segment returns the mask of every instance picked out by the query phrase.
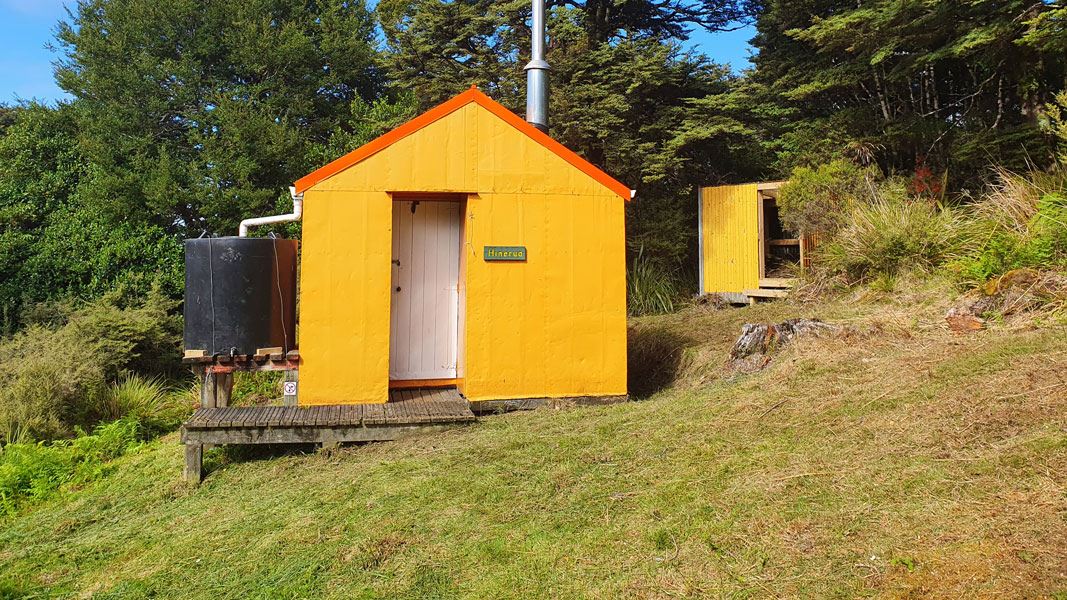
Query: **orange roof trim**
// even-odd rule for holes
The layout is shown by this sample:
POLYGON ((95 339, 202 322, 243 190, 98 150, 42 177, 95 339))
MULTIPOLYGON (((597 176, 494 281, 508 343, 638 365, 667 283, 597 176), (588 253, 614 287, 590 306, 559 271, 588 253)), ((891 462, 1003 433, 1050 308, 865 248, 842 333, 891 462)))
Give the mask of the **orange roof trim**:
POLYGON ((294 185, 297 193, 302 193, 318 183, 356 164, 438 120, 473 102, 486 109, 606 187, 627 201, 633 197, 629 187, 619 182, 577 154, 527 122, 473 86, 471 88, 364 145, 297 180, 294 185))

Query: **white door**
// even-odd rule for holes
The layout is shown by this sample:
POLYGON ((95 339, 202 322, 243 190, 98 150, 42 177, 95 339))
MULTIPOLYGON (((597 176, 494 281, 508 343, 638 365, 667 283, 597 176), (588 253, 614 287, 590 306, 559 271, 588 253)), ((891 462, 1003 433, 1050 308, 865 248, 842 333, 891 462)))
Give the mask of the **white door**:
POLYGON ((456 378, 458 323, 458 281, 460 257, 461 205, 457 202, 435 201, 394 201, 393 208, 390 380, 430 379, 456 378))

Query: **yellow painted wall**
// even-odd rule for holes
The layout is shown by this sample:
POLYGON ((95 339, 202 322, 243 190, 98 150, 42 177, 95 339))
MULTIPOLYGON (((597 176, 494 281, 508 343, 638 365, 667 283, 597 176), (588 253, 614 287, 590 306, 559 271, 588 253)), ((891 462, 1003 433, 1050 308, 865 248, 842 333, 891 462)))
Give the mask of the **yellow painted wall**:
POLYGON ((759 196, 756 184, 738 185, 701 188, 702 251, 704 286, 704 293, 741 292, 759 287, 759 196))
POLYGON ((301 354, 299 401, 306 404, 379 402, 388 395, 388 383, 392 205, 390 197, 382 192, 343 192, 312 189, 305 192, 300 280, 299 346, 301 354), (386 315, 383 324, 376 315, 386 315))
POLYGON ((465 258, 461 356, 462 390, 469 400, 626 394, 626 341, 624 203, 616 194, 473 102, 346 170, 320 182, 305 192, 299 338, 302 359, 299 397, 302 404, 385 402, 388 385, 391 211, 389 191, 469 192, 464 221, 465 258), (524 263, 486 263, 481 256, 485 245, 526 245, 529 259, 524 263))

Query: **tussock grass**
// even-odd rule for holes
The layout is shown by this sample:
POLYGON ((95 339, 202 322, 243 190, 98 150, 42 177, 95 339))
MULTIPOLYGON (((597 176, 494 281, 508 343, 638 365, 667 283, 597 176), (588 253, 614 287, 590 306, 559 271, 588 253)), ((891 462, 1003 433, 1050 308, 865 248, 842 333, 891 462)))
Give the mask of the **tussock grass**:
POLYGON ((1062 272, 1067 269, 1067 169, 1061 168, 1047 173, 1035 172, 1023 176, 1002 170, 997 173, 997 181, 974 205, 974 213, 970 228, 976 244, 969 252, 961 253, 947 267, 966 283, 981 285, 990 279, 1019 268, 1029 268, 1062 272))
POLYGON ((818 258, 834 272, 843 273, 852 281, 865 281, 877 276, 892 277, 905 270, 930 272, 945 263, 949 258, 966 252, 974 246, 966 218, 956 210, 937 207, 927 202, 905 200, 889 197, 853 207, 849 222, 838 231, 834 239, 818 252, 818 258))
POLYGON ((679 278, 676 269, 670 269, 640 252, 633 260, 627 272, 627 306, 630 315, 653 315, 673 312, 680 303, 681 294, 677 283, 679 278))
POLYGON ((105 420, 114 420, 126 418, 136 421, 148 431, 170 431, 178 427, 184 419, 188 417, 198 400, 199 388, 194 388, 196 395, 185 389, 172 389, 160 378, 145 378, 135 374, 125 373, 104 393, 104 410, 105 420))
POLYGON ((966 337, 950 335, 941 324, 942 307, 890 294, 877 303, 836 302, 817 307, 776 302, 732 311, 695 307, 675 315, 637 319, 633 325, 679 343, 681 360, 670 384, 642 402, 607 407, 509 414, 486 418, 468 429, 322 453, 289 452, 268 459, 235 461, 216 451, 208 457, 213 471, 200 489, 180 484, 181 449, 173 435, 119 461, 112 476, 8 521, 0 531, 0 590, 11 596, 39 593, 112 597, 185 597, 580 598, 909 596, 998 597, 1049 595, 1066 590, 1067 506, 1067 337, 1062 329, 996 328, 966 337), (742 322, 814 315, 847 326, 842 337, 796 340, 760 374, 723 380, 721 363, 742 322))

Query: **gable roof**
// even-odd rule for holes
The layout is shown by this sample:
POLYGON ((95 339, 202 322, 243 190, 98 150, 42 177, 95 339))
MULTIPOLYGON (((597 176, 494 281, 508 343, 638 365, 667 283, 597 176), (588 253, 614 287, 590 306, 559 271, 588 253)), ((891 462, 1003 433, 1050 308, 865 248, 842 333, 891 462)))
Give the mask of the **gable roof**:
POLYGON ((473 86, 471 88, 328 164, 297 180, 294 185, 297 193, 302 193, 316 184, 344 170, 385 149, 394 143, 445 117, 470 103, 474 103, 482 107, 526 135, 627 201, 633 197, 633 192, 626 186, 605 173, 597 167, 524 120, 473 86))

